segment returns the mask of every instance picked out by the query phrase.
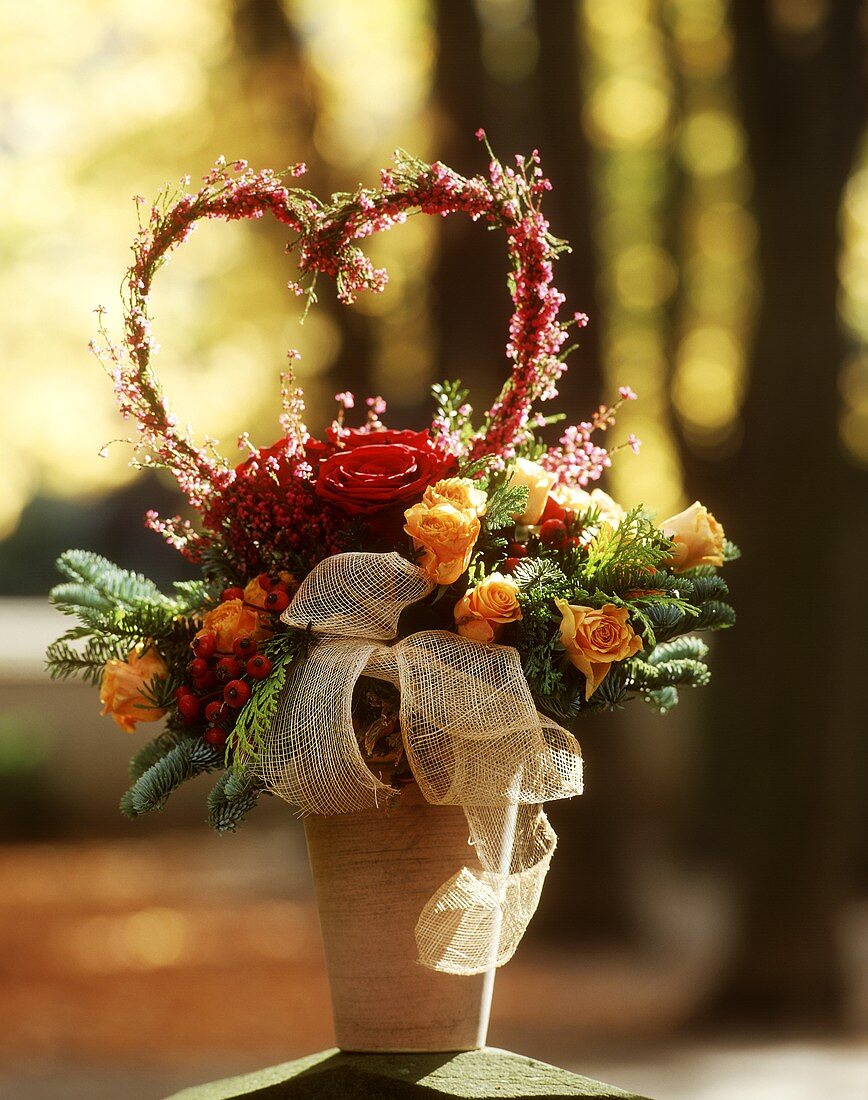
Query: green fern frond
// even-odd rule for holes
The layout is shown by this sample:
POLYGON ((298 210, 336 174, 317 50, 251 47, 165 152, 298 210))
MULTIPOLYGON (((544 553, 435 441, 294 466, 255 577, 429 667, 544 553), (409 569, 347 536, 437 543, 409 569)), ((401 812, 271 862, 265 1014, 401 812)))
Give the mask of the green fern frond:
POLYGON ((496 489, 488 499, 484 522, 489 531, 495 531, 515 525, 515 515, 521 515, 527 504, 529 489, 525 486, 514 486, 507 484, 496 489))
MULTIPOLYGON (((272 671, 268 677, 253 684, 250 697, 239 712, 234 729, 231 748, 234 752, 238 768, 258 759, 264 736, 274 720, 285 687, 289 679, 305 660, 312 640, 311 633, 298 630, 287 630, 272 637, 261 643, 260 650, 272 662, 272 671)), ((231 749, 227 746, 227 760, 231 749)))

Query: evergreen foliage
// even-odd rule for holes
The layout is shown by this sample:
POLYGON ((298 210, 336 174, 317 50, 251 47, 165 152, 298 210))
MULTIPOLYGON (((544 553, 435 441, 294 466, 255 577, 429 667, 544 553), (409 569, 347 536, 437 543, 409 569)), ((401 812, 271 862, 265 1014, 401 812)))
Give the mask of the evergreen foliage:
POLYGON ((256 760, 260 754, 263 736, 273 721, 285 687, 292 674, 306 658, 312 636, 309 631, 288 630, 262 642, 259 650, 272 661, 273 672, 265 679, 253 683, 250 697, 239 713, 236 721, 233 738, 235 756, 238 768, 248 760, 256 760))
POLYGON ((127 816, 133 818, 154 810, 162 809, 171 793, 184 782, 199 774, 209 771, 222 764, 222 753, 208 745, 198 737, 188 737, 178 741, 143 772, 121 799, 120 809, 127 816))
POLYGON ((208 797, 208 822, 218 833, 235 832, 247 814, 254 808, 263 789, 261 783, 249 768, 239 768, 235 770, 225 771, 220 777, 208 797))
POLYGON ((514 525, 516 515, 521 515, 527 504, 529 489, 525 486, 502 485, 489 496, 484 521, 489 531, 496 531, 514 525))

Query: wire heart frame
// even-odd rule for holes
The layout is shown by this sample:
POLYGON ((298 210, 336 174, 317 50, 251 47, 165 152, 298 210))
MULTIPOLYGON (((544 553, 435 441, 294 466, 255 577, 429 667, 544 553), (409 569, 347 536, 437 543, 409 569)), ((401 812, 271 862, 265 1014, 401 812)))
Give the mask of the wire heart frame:
MULTIPOLYGON (((469 459, 492 453, 508 460, 527 429, 545 421, 531 412, 535 402, 553 398, 569 349, 563 350, 570 327, 588 322, 583 314, 559 321, 564 296, 553 286, 553 260, 569 246, 552 236, 540 208, 542 195, 551 185, 540 169, 538 153, 515 158, 515 168, 502 166, 479 131, 491 157, 487 176, 464 177, 439 162, 428 164, 398 150, 392 168, 381 171, 379 187, 334 195, 327 204, 305 189, 287 184, 307 171, 301 163, 282 173, 250 170, 244 160, 228 164, 221 157, 197 193, 163 191, 144 219, 139 198, 139 229, 133 244, 134 261, 124 279, 124 340, 120 346, 109 338, 100 309, 100 341, 90 345, 113 375, 117 402, 124 418, 138 421, 133 465, 168 467, 192 506, 201 512, 232 483, 236 471, 209 440, 200 449, 169 407, 150 362, 154 347, 148 303, 154 276, 170 252, 186 240, 196 223, 204 219, 240 220, 269 214, 294 231, 286 250, 298 256, 299 280, 288 283, 291 290, 313 302, 318 274, 334 277, 339 300, 351 304, 362 289, 380 293, 387 283, 387 271, 375 268, 357 242, 402 222, 413 213, 444 216, 460 212, 506 234, 509 269, 508 285, 513 304, 506 350, 512 365, 510 376, 473 437, 469 459)), ((282 375, 283 417, 289 452, 303 448, 304 438, 293 438, 304 405, 291 369, 282 375)), ((149 523, 180 547, 182 539, 151 513, 149 523)))

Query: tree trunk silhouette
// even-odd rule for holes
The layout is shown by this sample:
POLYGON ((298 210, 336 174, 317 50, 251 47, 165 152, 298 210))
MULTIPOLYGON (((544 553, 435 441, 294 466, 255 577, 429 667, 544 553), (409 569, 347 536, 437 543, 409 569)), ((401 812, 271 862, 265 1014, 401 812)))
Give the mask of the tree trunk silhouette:
POLYGON ((740 622, 734 635, 720 639, 706 731, 706 842, 718 842, 740 883, 742 908, 736 947, 708 1017, 754 1017, 767 1022, 830 1022, 842 1009, 842 978, 836 946, 839 918, 853 874, 860 721, 854 651, 864 634, 865 594, 854 536, 865 538, 865 475, 847 464, 837 437, 836 377, 845 347, 836 312, 840 200, 867 117, 859 2, 838 0, 812 42, 790 42, 773 26, 768 5, 751 0, 732 0, 735 69, 755 182, 754 199, 758 219, 762 299, 751 356, 751 379, 744 412, 745 440, 734 459, 711 466, 694 458, 688 467, 696 488, 724 519, 746 558, 729 571, 740 622))
MULTIPOLYGON (((559 385, 558 409, 566 412, 569 424, 584 419, 602 398, 595 253, 592 235, 594 204, 589 145, 583 131, 580 65, 582 53, 575 0, 537 0, 535 9, 541 56, 537 71, 539 112, 537 121, 543 168, 554 184, 545 202, 554 233, 569 240, 573 251, 559 261, 555 283, 566 294, 568 311, 582 310, 591 316, 591 325, 581 333, 580 345, 559 385)), ((587 759, 588 781, 585 793, 577 803, 550 805, 547 810, 561 839, 561 849, 550 870, 535 927, 537 934, 575 944, 584 940, 623 940, 634 933, 629 895, 628 864, 630 816, 615 808, 624 804, 627 762, 623 733, 626 716, 615 714, 582 723, 577 731, 587 759)))
MULTIPOLYGON (((310 169, 304 179, 305 186, 322 195, 349 189, 355 181, 334 180, 314 148, 312 139, 319 110, 316 84, 297 33, 280 0, 236 0, 233 23, 236 45, 244 67, 244 83, 250 115, 254 123, 260 113, 258 102, 266 119, 277 114, 285 128, 288 162, 304 160, 310 169)), ((350 386, 365 395, 371 392, 373 345, 370 317, 339 303, 331 280, 322 280, 319 290, 319 308, 332 318, 340 333, 339 348, 329 371, 334 380, 334 391, 350 386)), ((272 232, 284 241, 287 235, 285 228, 274 222, 272 232)), ((325 415, 331 415, 333 409, 328 405, 325 415)))
MULTIPOLYGON (((508 366, 504 351, 510 307, 506 286, 507 262, 503 234, 489 234, 466 218, 451 217, 441 221, 437 257, 433 268, 432 304, 435 331, 438 337, 438 373, 441 378, 459 378, 470 391, 478 412, 488 407, 506 378, 508 366)), ((487 81, 481 55, 481 27, 473 4, 458 0, 437 0, 435 7, 438 49, 435 71, 434 97, 438 115, 435 137, 438 158, 465 174, 485 173, 489 157, 474 136, 477 130, 489 124, 487 81)), ((498 132, 497 142, 511 140, 510 136, 498 132)))

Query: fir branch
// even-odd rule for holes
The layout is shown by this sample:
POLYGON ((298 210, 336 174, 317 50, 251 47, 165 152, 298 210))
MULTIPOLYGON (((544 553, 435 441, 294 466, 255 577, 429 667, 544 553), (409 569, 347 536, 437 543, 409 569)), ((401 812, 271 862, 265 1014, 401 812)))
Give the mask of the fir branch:
POLYGON ((690 658, 664 660, 653 665, 645 661, 637 660, 630 662, 630 688, 646 691, 655 690, 665 686, 705 686, 710 680, 710 671, 703 661, 690 658))
POLYGON ((698 630, 716 630, 725 629, 733 626, 736 620, 735 610, 728 604, 715 600, 700 603, 698 616, 691 625, 691 629, 698 630))
POLYGON ((644 702, 651 706, 660 713, 665 715, 679 703, 679 696, 678 689, 673 686, 667 686, 648 692, 642 696, 644 702))
POLYGON ((222 587, 203 579, 177 581, 173 582, 175 608, 178 615, 188 617, 201 613, 202 609, 215 605, 219 602, 222 587))
POLYGON ((666 643, 658 644, 647 657, 648 664, 655 665, 674 660, 689 659, 700 661, 704 659, 708 652, 708 647, 701 639, 688 635, 666 643))
POLYGON ((65 637, 47 646, 46 655, 46 667, 52 680, 62 680, 77 677, 95 686, 99 686, 106 663, 114 659, 124 660, 128 655, 116 639, 100 637, 91 638, 83 648, 74 648, 65 637))
POLYGON ((138 780, 141 776, 166 755, 178 744, 179 738, 177 731, 171 730, 164 730, 135 753, 129 762, 129 776, 132 781, 138 780))
POLYGON ((742 556, 740 548, 729 539, 724 539, 723 554, 724 562, 726 563, 737 560, 742 556))
POLYGON ((66 613, 75 612, 79 606, 97 607, 101 605, 107 610, 120 604, 129 607, 137 607, 143 604, 171 608, 173 602, 161 592, 155 584, 142 575, 125 570, 99 555, 89 551, 72 549, 62 554, 57 562, 57 570, 72 583, 57 585, 50 594, 50 600, 66 613))
POLYGON ((724 600, 729 594, 729 589, 725 579, 715 574, 693 578, 691 582, 692 593, 690 597, 692 603, 699 604, 712 600, 724 600))
POLYGON ((208 797, 208 822, 218 833, 235 832, 249 812, 254 808, 263 789, 261 783, 248 768, 225 771, 220 777, 208 797))
POLYGON ((191 737, 180 741, 163 756, 156 760, 133 784, 121 799, 120 808, 125 815, 132 818, 154 810, 162 809, 172 792, 185 782, 197 775, 211 770, 222 762, 222 754, 197 737, 191 737))

